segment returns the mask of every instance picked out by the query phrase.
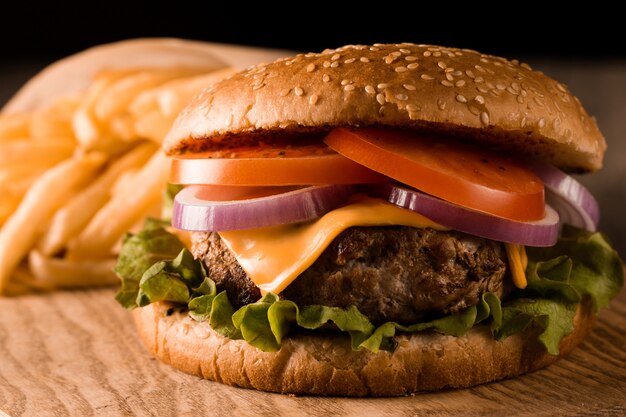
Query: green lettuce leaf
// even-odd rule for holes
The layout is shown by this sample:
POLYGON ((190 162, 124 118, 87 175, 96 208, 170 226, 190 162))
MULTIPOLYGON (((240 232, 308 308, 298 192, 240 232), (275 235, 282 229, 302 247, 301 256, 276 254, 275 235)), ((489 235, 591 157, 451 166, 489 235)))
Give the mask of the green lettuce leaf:
POLYGON ((125 308, 129 309, 136 308, 140 282, 144 274, 151 266, 160 261, 175 258, 184 247, 183 243, 175 236, 166 231, 160 222, 149 219, 145 223, 142 231, 134 235, 129 233, 123 238, 123 246, 114 270, 123 283, 115 299, 125 308))
POLYGON ((391 350, 395 347, 394 338, 397 332, 411 333, 430 330, 448 335, 461 336, 479 323, 487 324, 497 340, 501 340, 530 326, 537 326, 540 330, 538 338, 550 354, 558 355, 560 339, 572 332, 576 305, 585 296, 590 297, 596 310, 606 306, 623 285, 623 267, 620 259, 601 234, 566 227, 563 238, 552 248, 528 248, 527 289, 514 291, 504 303, 493 293, 484 293, 478 304, 454 314, 409 325, 388 322, 376 327, 354 306, 344 309, 319 305, 301 306, 270 293, 254 303, 246 305, 235 311, 224 291, 218 293, 215 283, 208 277, 201 262, 194 259, 178 239, 152 222, 139 234, 126 236, 116 271, 122 280, 122 288, 116 299, 128 309, 158 301, 166 301, 186 305, 192 318, 198 321, 206 321, 221 335, 235 339, 242 339, 264 351, 275 351, 279 349, 283 339, 296 328, 315 330, 335 329, 346 333, 351 337, 352 349, 391 350))
POLYGON ((571 301, 578 302, 583 295, 591 297, 594 313, 608 306, 610 300, 618 294, 624 283, 624 268, 623 263, 616 252, 601 233, 591 233, 565 225, 561 237, 555 246, 547 248, 527 248, 530 263, 526 270, 530 271, 528 286, 530 290, 534 290, 544 296, 554 293, 571 301))

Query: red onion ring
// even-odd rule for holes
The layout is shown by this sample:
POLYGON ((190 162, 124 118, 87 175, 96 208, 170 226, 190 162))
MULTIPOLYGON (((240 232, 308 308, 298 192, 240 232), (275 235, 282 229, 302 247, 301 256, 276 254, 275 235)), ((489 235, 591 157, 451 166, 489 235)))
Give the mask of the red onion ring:
POLYGON ((561 217, 561 221, 592 232, 596 231, 599 220, 599 205, 591 193, 580 183, 577 180, 551 165, 534 161, 527 162, 527 164, 542 180, 547 191, 546 196, 546 202, 552 205, 557 211, 561 217))
POLYGON ((546 216, 540 221, 525 222, 515 221, 468 209, 425 194, 419 191, 395 185, 381 184, 373 184, 369 188, 372 195, 386 200, 401 207, 415 211, 444 226, 463 232, 477 236, 494 240, 531 246, 551 246, 556 243, 559 231, 559 217, 557 212, 546 204, 546 216))
POLYGON ((176 195, 173 207, 172 226, 178 229, 192 231, 222 231, 248 229, 304 221, 319 217, 344 203, 355 192, 355 187, 350 185, 328 185, 307 187, 288 192, 264 197, 241 200, 221 201, 212 201, 201 198, 203 191, 203 186, 196 185, 187 187, 176 195))

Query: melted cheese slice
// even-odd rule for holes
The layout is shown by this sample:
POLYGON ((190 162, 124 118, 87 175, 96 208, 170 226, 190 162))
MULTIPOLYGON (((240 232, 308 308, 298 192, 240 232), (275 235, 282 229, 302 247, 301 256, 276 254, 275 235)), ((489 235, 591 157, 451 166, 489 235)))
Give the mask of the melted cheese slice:
POLYGON ((516 287, 523 289, 527 286, 527 281, 525 272, 528 262, 527 254, 523 245, 509 243, 505 243, 505 245, 513 282, 516 287))
POLYGON ((396 225, 423 228, 429 227, 438 230, 449 230, 444 227, 411 210, 401 208, 382 200, 356 195, 350 204, 332 211, 315 221, 247 230, 220 232, 220 236, 252 281, 264 292, 280 293, 299 275, 314 263, 323 252, 342 231, 354 226, 375 226, 396 225))

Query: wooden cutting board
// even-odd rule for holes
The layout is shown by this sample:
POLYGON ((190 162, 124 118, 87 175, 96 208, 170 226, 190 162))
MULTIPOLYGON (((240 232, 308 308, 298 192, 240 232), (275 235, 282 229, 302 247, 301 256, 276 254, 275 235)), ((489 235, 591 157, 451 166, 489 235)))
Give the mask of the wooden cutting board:
POLYGON ((472 388, 398 398, 362 399, 299 397, 264 393, 224 386, 178 372, 150 358, 135 334, 129 313, 116 304, 112 289, 78 292, 65 292, 0 299, 0 416, 59 416, 232 416, 321 415, 369 416, 427 415, 434 416, 462 415, 466 416, 517 415, 626 415, 626 290, 601 314, 591 335, 570 357, 546 369, 519 378, 472 388))

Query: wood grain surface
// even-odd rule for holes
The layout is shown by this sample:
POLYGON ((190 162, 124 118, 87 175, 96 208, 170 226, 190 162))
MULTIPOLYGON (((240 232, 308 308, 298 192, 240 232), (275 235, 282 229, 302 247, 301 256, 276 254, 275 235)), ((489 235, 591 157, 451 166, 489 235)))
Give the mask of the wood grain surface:
POLYGON ((460 415, 470 416, 513 415, 626 415, 626 289, 615 299, 609 309, 602 311, 591 335, 571 356, 546 369, 514 379, 463 390, 454 390, 399 398, 361 399, 300 397, 271 394, 229 387, 184 374, 161 364, 148 356, 135 333, 130 314, 116 304, 113 289, 65 292, 0 299, 0 412, 10 416, 243 416, 310 415, 380 416, 423 415, 437 416, 460 415))

